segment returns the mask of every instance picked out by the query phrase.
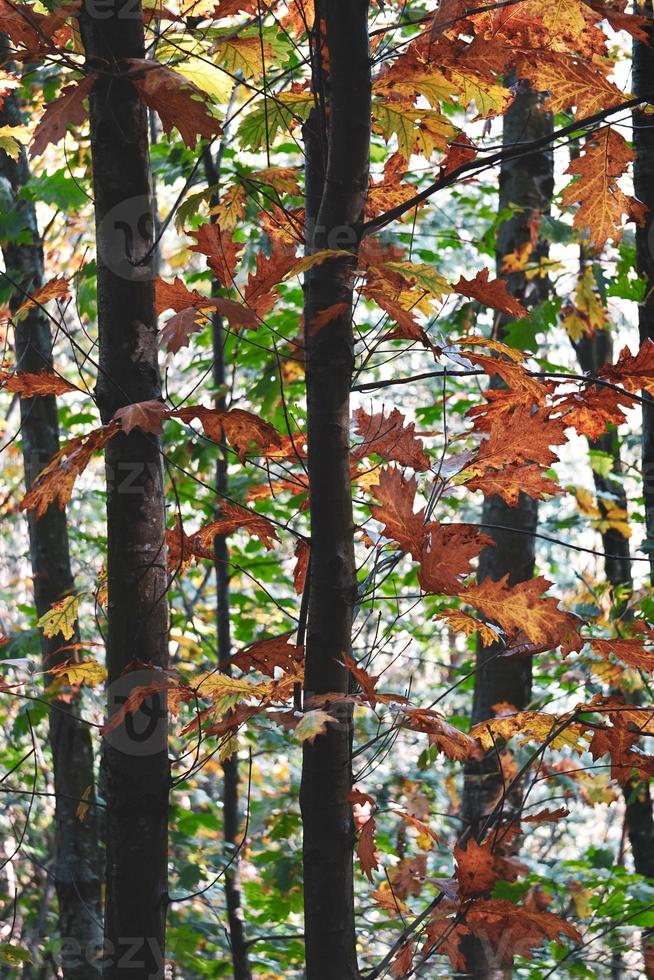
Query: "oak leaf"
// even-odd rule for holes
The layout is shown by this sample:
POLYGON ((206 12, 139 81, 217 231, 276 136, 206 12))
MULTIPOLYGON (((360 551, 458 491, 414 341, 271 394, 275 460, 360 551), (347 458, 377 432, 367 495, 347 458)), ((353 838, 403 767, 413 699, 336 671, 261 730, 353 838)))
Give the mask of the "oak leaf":
POLYGON ((90 687, 94 687, 106 680, 107 676, 106 668, 95 660, 80 661, 70 660, 52 667, 49 672, 56 677, 64 677, 70 685, 84 684, 90 687))
POLYGON ((190 233, 197 240, 197 244, 190 246, 190 251, 203 253, 207 258, 207 264, 223 287, 228 288, 233 287, 236 267, 243 245, 234 241, 231 235, 223 230, 214 222, 202 225, 190 233))
POLYGON ((96 79, 95 74, 90 74, 78 82, 67 86, 62 91, 59 97, 48 104, 35 130, 30 151, 30 157, 40 155, 50 143, 58 143, 66 133, 68 126, 78 126, 86 119, 87 111, 84 106, 84 102, 89 95, 96 79))
POLYGON ((41 628, 45 637, 51 638, 60 635, 66 640, 71 639, 76 631, 79 606, 82 599, 82 594, 72 594, 54 603, 48 611, 39 618, 36 625, 41 628))
POLYGON ((425 508, 414 514, 413 507, 417 486, 415 477, 406 479, 399 469, 391 467, 380 470, 378 484, 372 488, 373 495, 378 503, 369 507, 372 517, 384 525, 383 534, 396 542, 402 550, 410 553, 416 560, 420 561, 422 554, 425 508))
POLYGON ((131 404, 118 409, 114 415, 113 420, 120 424, 121 431, 128 434, 135 428, 139 428, 146 433, 161 434, 163 430, 162 421, 169 416, 169 410, 160 400, 149 400, 143 402, 131 404))
POLYGON ((104 447, 106 443, 116 432, 116 427, 105 426, 70 440, 55 456, 45 469, 39 474, 20 504, 20 511, 34 511, 37 518, 41 518, 50 505, 55 503, 62 509, 70 500, 76 478, 85 470, 93 455, 104 447))
POLYGON ((144 59, 127 59, 127 63, 130 67, 129 78, 145 103, 159 115, 164 132, 169 136, 173 127, 177 128, 184 142, 190 149, 194 149, 199 137, 211 139, 222 131, 219 121, 207 109, 206 95, 191 82, 183 78, 176 72, 155 61, 144 59))
POLYGON ((379 868, 379 854, 376 848, 376 822, 374 817, 369 817, 360 832, 357 847, 357 852, 361 865, 362 870, 371 883, 373 880, 373 872, 379 868))
POLYGON ((327 734, 327 724, 338 724, 337 719, 321 709, 315 709, 305 713, 295 728, 295 734, 299 741, 313 743, 318 736, 327 734))
POLYGON ((458 595, 461 589, 461 579, 472 571, 471 560, 477 557, 484 546, 491 546, 495 543, 491 538, 480 533, 475 526, 463 524, 441 524, 437 522, 430 522, 425 529, 425 539, 420 559, 419 580, 422 588, 426 593, 458 595))
POLYGON ((255 642, 238 653, 230 659, 230 664, 245 672, 252 668, 272 678, 275 674, 275 668, 279 668, 285 671, 295 670, 302 659, 304 649, 289 642, 290 632, 281 636, 255 642))
POLYGON ((543 475, 542 468, 534 464, 519 465, 510 464, 497 471, 489 469, 484 473, 466 480, 463 484, 471 491, 480 490, 486 498, 496 495, 500 497, 511 507, 518 507, 521 492, 533 499, 542 499, 565 492, 553 479, 543 475))
POLYGON ((543 598, 543 593, 552 585, 542 575, 509 587, 507 574, 497 582, 488 577, 481 582, 467 587, 461 594, 463 601, 474 606, 491 620, 497 622, 510 638, 516 638, 523 632, 533 644, 553 649, 560 645, 565 653, 580 649, 583 642, 578 632, 579 621, 571 614, 559 609, 557 600, 553 597, 543 598))
POLYGON ((245 463, 247 453, 253 449, 260 454, 281 446, 281 438, 274 426, 254 414, 242 409, 233 409, 222 411, 201 406, 190 406, 172 411, 170 415, 188 423, 195 418, 200 419, 205 435, 219 443, 226 439, 233 447, 241 463, 245 463))
POLYGON ((388 414, 382 412, 369 415, 364 409, 360 408, 354 411, 355 422, 355 433, 363 438, 364 442, 354 447, 352 455, 358 459, 374 454, 382 457, 386 460, 399 462, 402 466, 409 466, 418 471, 428 470, 431 465, 430 457, 425 453, 422 441, 417 438, 414 423, 405 424, 407 419, 395 408, 388 414))
POLYGON ((624 388, 628 392, 647 391, 650 395, 654 395, 654 341, 646 338, 636 355, 632 355, 629 348, 625 347, 621 352, 615 365, 605 365, 599 372, 599 377, 624 388))
POLYGON ((35 374, 26 372, 5 372, 0 370, 0 388, 19 395, 24 398, 53 395, 57 396, 73 391, 80 391, 77 387, 54 373, 47 371, 35 374))
POLYGON ((624 139, 615 129, 606 126, 589 136, 584 145, 582 154, 570 164, 566 172, 579 178, 565 188, 561 199, 564 206, 579 204, 573 223, 575 227, 587 232, 591 242, 597 249, 601 249, 610 237, 617 243, 622 236, 622 220, 623 214, 643 225, 645 218, 645 207, 623 192, 617 182, 634 158, 633 152, 624 139))
POLYGON ((221 499, 220 504, 221 517, 202 527, 191 536, 192 546, 198 545, 205 549, 212 545, 215 537, 219 535, 228 536, 238 530, 242 530, 262 541, 267 550, 271 550, 278 539, 275 529, 271 522, 261 515, 242 506, 221 499))
POLYGON ((456 864, 455 874, 459 884, 459 893, 462 899, 466 899, 481 895, 490 891, 500 876, 496 868, 496 861, 491 838, 480 845, 472 838, 467 841, 465 848, 458 844, 454 849, 454 856, 456 864))
POLYGON ((43 285, 28 297, 15 312, 13 316, 14 320, 19 321, 22 319, 26 312, 35 307, 40 306, 54 299, 63 299, 69 295, 69 282, 68 278, 62 276, 53 279, 43 285))
POLYGON ((485 305, 517 318, 522 318, 528 316, 528 311, 519 301, 508 292, 506 282, 502 279, 489 280, 489 270, 485 268, 479 271, 473 280, 467 280, 462 276, 457 283, 452 286, 453 291, 462 295, 476 300, 485 305))

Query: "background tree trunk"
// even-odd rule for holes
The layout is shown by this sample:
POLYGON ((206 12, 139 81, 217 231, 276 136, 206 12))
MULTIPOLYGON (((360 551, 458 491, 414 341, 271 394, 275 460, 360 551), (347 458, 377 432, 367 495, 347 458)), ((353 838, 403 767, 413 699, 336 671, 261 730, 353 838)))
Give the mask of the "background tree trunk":
MULTIPOLYGON (((368 187, 371 116, 371 77, 368 43, 368 0, 323 0, 317 7, 313 41, 314 92, 323 114, 315 110, 305 128, 307 254, 326 247, 343 249, 355 258, 319 264, 305 276, 305 327, 311 539, 311 570, 307 630, 304 710, 323 705, 319 697, 329 692, 347 693, 349 672, 343 665, 343 654, 351 651, 351 627, 356 594, 351 486, 349 458, 350 390, 353 367, 352 276, 368 187), (317 312, 338 303, 345 303, 347 312, 334 319, 325 329, 312 334, 310 325, 317 312), (324 17, 330 76, 322 85, 323 43, 319 29, 324 17)), ((312 743, 305 742, 300 800, 303 820, 306 968, 307 980, 351 980, 359 976, 355 948, 352 853, 354 838, 351 805, 347 797, 351 787, 352 710, 341 704, 330 709, 338 721, 312 743)))
MULTIPOLYGON (((143 20, 139 4, 118 0, 112 5, 102 6, 102 19, 93 19, 93 9, 85 10, 80 18, 88 68, 100 72, 90 99, 91 137, 98 262, 97 278, 100 370, 96 391, 103 422, 107 423, 119 407, 160 397, 153 277, 152 215, 146 110, 132 84, 124 78, 126 58, 144 58, 143 20)), ((164 976, 164 943, 167 896, 167 841, 169 774, 164 697, 153 695, 106 739, 107 848, 104 976, 110 980, 164 976)), ((119 434, 107 445, 108 601, 107 664, 110 718, 133 688, 162 678, 153 668, 167 665, 168 626, 164 496, 159 438, 136 429, 128 435, 119 434), (148 670, 129 670, 135 660, 153 667, 148 670)))
MULTIPOLYGON (((239 764, 237 750, 230 757, 223 760, 223 837, 227 846, 225 859, 232 862, 224 874, 224 887, 228 918, 230 943, 234 980, 251 980, 252 974, 249 960, 240 885, 240 859, 233 854, 239 843, 240 818, 239 797, 239 764)), ((214 559, 216 579, 216 622, 219 666, 226 674, 231 674, 230 662, 232 653, 230 603, 230 562, 228 540, 223 534, 214 539, 214 559)), ((224 348, 226 336, 222 317, 215 312, 212 318, 213 364, 213 379, 218 393, 215 400, 215 408, 222 412, 228 408, 225 391, 226 371, 224 348)), ((228 492, 228 447, 224 440, 220 443, 216 471, 216 488, 219 500, 228 492)), ((223 143, 215 163, 209 146, 204 151, 205 176, 209 186, 217 186, 220 181, 220 159, 223 143)), ((220 283, 214 278, 212 282, 212 296, 220 296, 220 283)), ((218 193, 212 200, 212 207, 218 203, 218 193)))
MULTIPOLYGON (((524 158, 503 163, 500 173, 499 211, 514 207, 516 212, 499 228, 497 248, 497 274, 506 277, 508 290, 530 309, 547 296, 547 280, 536 278, 529 282, 523 272, 503 274, 504 257, 532 239, 530 223, 538 213, 549 213, 553 188, 553 163, 551 151, 547 149, 524 158)), ((507 575, 511 587, 533 577, 535 553, 533 533, 538 529, 538 504, 521 493, 517 507, 510 507, 498 496, 484 500, 481 529, 495 541, 495 546, 484 549, 479 557, 478 581, 489 577, 496 581, 507 575)), ((502 659, 500 643, 484 647, 478 642, 472 716, 473 724, 493 716, 495 703, 508 702, 520 710, 529 703, 531 695, 532 666, 530 657, 502 659)), ((477 835, 485 817, 502 792, 503 780, 497 752, 492 751, 481 762, 471 761, 465 768, 462 813, 467 834, 477 835)), ((541 97, 522 83, 518 95, 504 117, 503 144, 507 146, 545 136, 552 130, 552 116, 539 109, 541 97)), ((472 937, 464 945, 468 976, 483 980, 504 976, 495 964, 488 945, 472 937)), ((539 239, 530 255, 530 263, 537 263, 548 251, 547 243, 539 239)), ((498 339, 503 337, 507 318, 500 318, 495 326, 498 339)), ((521 801, 517 793, 516 798, 504 800, 504 814, 521 801)), ((502 383, 495 377, 490 385, 500 387, 502 383)))
MULTIPOLYGON (((93 753, 89 729, 79 718, 79 700, 56 700, 49 714, 50 741, 52 750, 56 824, 54 877, 58 903, 63 968, 65 980, 90 980, 99 976, 102 941, 100 875, 93 753), (84 821, 77 817, 78 800, 87 799, 89 806, 84 821)), ((12 312, 44 283, 43 251, 33 203, 18 196, 30 175, 26 154, 22 149, 17 161, 0 151, 0 196, 3 210, 19 212, 32 237, 29 244, 2 243, 7 280, 15 287, 10 304, 12 312)), ((35 604, 38 617, 47 612, 53 603, 74 591, 65 512, 53 503, 39 520, 30 511, 28 522, 35 604)), ((56 400, 53 395, 20 400, 21 427, 26 487, 30 487, 38 474, 59 450, 59 430, 56 400)), ((14 325, 17 370, 35 373, 52 370, 52 339, 49 321, 43 310, 36 305, 14 325)), ((70 649, 60 653, 60 647, 78 641, 77 633, 69 641, 60 636, 41 638, 44 670, 69 658, 70 649)), ((0 125, 17 125, 23 121, 16 93, 7 94, 0 115, 0 125)), ((6 35, 0 35, 0 50, 5 56, 9 49, 6 35)))

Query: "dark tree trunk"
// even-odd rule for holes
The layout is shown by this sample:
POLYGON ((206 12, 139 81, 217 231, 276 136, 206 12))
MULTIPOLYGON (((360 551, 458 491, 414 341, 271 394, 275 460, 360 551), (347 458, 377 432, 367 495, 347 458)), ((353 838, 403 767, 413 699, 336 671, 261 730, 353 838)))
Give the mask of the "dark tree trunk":
MULTIPOLYGON (((351 630, 356 591, 349 450, 350 390, 353 367, 352 278, 368 185, 371 114, 371 76, 368 43, 368 0, 325 0, 318 4, 314 43, 314 89, 323 113, 315 109, 305 128, 307 253, 326 248, 342 248, 354 257, 320 264, 305 275, 305 335, 307 366, 308 457, 311 527, 311 572, 307 629, 304 710, 323 705, 321 694, 348 691, 348 674, 342 656, 351 650, 351 630), (316 313, 338 303, 345 303, 347 312, 313 335, 309 327, 316 313), (330 75, 322 84, 321 69, 323 62, 318 24, 324 20, 330 75)), ((330 707, 338 722, 304 748, 301 793, 305 904, 306 977, 310 980, 350 980, 359 976, 355 947, 352 855, 354 836, 351 807, 347 797, 351 788, 352 712, 342 705, 330 707)))
MULTIPOLYGON (((483 501, 482 528, 495 542, 495 546, 484 549, 480 556, 478 578, 498 580, 508 574, 510 586, 532 578, 535 558, 533 532, 537 531, 538 511, 537 502, 521 493, 517 507, 510 507, 498 496, 483 501)), ((536 212, 549 213, 553 188, 553 164, 551 151, 547 149, 523 159, 503 163, 500 174, 499 210, 516 207, 515 214, 499 228, 497 248, 497 271, 500 276, 505 256, 531 239, 529 223, 536 212)), ((473 724, 492 717, 494 704, 506 701, 521 710, 529 703, 531 696, 532 666, 530 658, 502 659, 499 643, 484 647, 478 643, 472 717, 473 724)), ((491 751, 484 760, 470 762, 465 769, 462 813, 467 834, 478 835, 484 819, 502 792, 503 781, 497 753, 491 751)), ((504 118, 503 143, 507 146, 545 136, 552 130, 552 117, 539 109, 540 96, 524 85, 504 118)), ((486 944, 472 938, 465 943, 466 975, 482 980, 503 976, 486 944)), ((506 275, 508 290, 529 308, 546 298, 547 281, 536 278, 529 282, 522 271, 506 275)), ((547 243, 539 240, 530 257, 530 263, 547 254, 547 243)), ((521 800, 518 792, 513 799, 505 799, 503 814, 507 815, 521 800)), ((502 339, 507 321, 500 318, 496 330, 497 338, 502 339)))
MULTIPOLYGON (((636 227, 637 270, 646 282, 645 298, 639 306, 639 328, 640 342, 654 339, 654 135, 648 114, 636 111, 633 115, 633 144, 636 155, 634 165, 634 188, 637 198, 647 205, 648 213, 644 227, 636 227)), ((649 783, 638 786, 629 784, 625 789, 627 803, 626 812, 627 829, 636 871, 649 877, 654 877, 654 823, 649 783)), ((654 400, 643 391, 642 422, 642 449, 641 458, 647 550, 650 561, 650 579, 654 584, 654 400)), ((650 95, 654 84, 654 26, 650 31, 650 45, 633 42, 632 84, 634 95, 650 95)), ((645 935, 645 959, 647 976, 654 976, 651 936, 645 935)), ((654 7, 651 0, 633 3, 635 12, 654 20, 654 7)))
MULTIPOLYGON (((90 99, 91 134, 98 264, 97 276, 100 368, 96 391, 103 422, 108 422, 119 407, 160 397, 153 276, 152 219, 147 113, 134 87, 124 78, 126 58, 144 58, 143 20, 139 5, 127 0, 104 6, 102 18, 94 19, 92 7, 82 12, 81 25, 88 67, 100 73, 90 99)), ((164 947, 167 894, 167 832, 170 777, 167 747, 165 698, 154 694, 105 740, 107 844, 104 976, 112 980, 164 976, 164 947)), ((119 434, 109 442, 106 450, 108 543, 108 711, 111 718, 132 689, 161 679, 159 669, 167 664, 168 624, 164 502, 161 447, 157 437, 134 429, 129 435, 119 434), (152 666, 147 669, 130 669, 135 661, 152 666)))
MULTIPOLYGON (((56 700, 49 716, 56 808, 55 860, 54 875, 58 901, 63 970, 66 980, 90 980, 99 976, 102 941, 100 875, 93 753, 89 729, 79 718, 79 701, 56 700), (77 817, 78 800, 88 799, 89 807, 84 821, 77 817)), ((2 248, 8 280, 15 287, 10 304, 12 311, 44 283, 43 252, 33 203, 17 196, 29 177, 29 166, 23 150, 15 162, 5 153, 0 153, 0 179, 4 184, 1 207, 19 213, 32 241, 21 244, 3 243, 2 248)), ((56 601, 74 591, 65 512, 53 504, 39 520, 30 512, 28 516, 30 551, 36 611, 41 617, 56 601)), ((30 487, 37 476, 59 449, 59 428, 55 396, 21 399, 20 407, 26 487, 30 487)), ((17 370, 36 373, 52 370, 52 339, 48 317, 36 306, 14 326, 17 370)), ((41 639, 44 670, 70 657, 70 650, 59 652, 60 648, 77 640, 77 634, 67 641, 61 635, 41 639)), ((7 95, 0 116, 0 125, 15 125, 22 122, 18 98, 14 93, 7 95)), ((0 51, 8 52, 7 37, 0 34, 0 51)))
MULTIPOLYGON (((648 339, 654 340, 654 133, 650 116, 642 112, 635 111, 633 115, 633 143, 636 156, 634 164, 634 186, 636 197, 648 206, 648 212, 645 225, 641 228, 636 225, 637 271, 646 281, 645 298, 639 306, 639 330, 641 343, 648 339)), ((650 577, 654 583, 654 400, 643 391, 642 464, 642 474, 645 509, 646 545, 650 561, 650 577)), ((654 79, 654 47, 634 41, 633 52, 632 79, 634 96, 643 95, 645 102, 651 95, 654 79)), ((634 4, 635 12, 653 18, 652 0, 634 4)), ((651 32, 654 41, 654 27, 651 32)))
MULTIPOLYGON (((252 974, 249 960, 241 895, 239 870, 240 862, 237 855, 224 873, 224 887, 228 918, 230 945, 234 980, 251 980, 252 974)), ((216 620, 219 667, 227 674, 231 673, 230 564, 228 541, 224 535, 217 535, 214 541, 214 559, 216 579, 216 620)), ((231 860, 235 849, 239 846, 240 815, 239 800, 239 769, 238 756, 236 752, 222 762, 223 776, 223 830, 224 840, 229 849, 227 860, 231 860)), ((228 407, 225 393, 226 371, 224 348, 226 337, 223 320, 215 313, 212 319, 213 345, 213 379, 218 392, 215 402, 218 410, 223 411, 228 407)), ((219 500, 226 495, 228 488, 228 446, 222 441, 216 471, 216 488, 219 500)), ((204 152, 205 174, 208 186, 217 186, 220 179, 220 159, 215 163, 208 146, 204 152)), ((212 282, 212 295, 219 296, 220 284, 215 278, 212 282)), ((218 198, 211 203, 218 204, 218 198)))

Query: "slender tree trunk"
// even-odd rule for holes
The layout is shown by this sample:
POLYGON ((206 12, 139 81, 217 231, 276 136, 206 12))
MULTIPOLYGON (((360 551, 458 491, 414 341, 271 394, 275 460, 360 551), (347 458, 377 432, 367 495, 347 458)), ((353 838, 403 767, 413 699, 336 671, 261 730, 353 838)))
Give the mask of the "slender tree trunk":
MULTIPOLYGON (((349 450, 350 390, 353 367, 352 276, 368 187, 371 115, 371 76, 368 43, 368 0, 323 0, 317 6, 314 34, 314 92, 324 114, 315 109, 305 129, 307 253, 329 247, 343 249, 354 257, 315 266, 305 277, 305 338, 307 363, 308 461, 311 526, 311 572, 307 630, 304 708, 311 711, 328 692, 347 693, 348 675, 342 656, 351 650, 351 630, 356 591, 349 450), (323 329, 313 334, 310 325, 317 312, 342 302, 347 310, 323 329), (323 55, 328 54, 329 76, 322 84, 323 55), (319 36, 321 22, 326 29, 326 40, 319 36)), ((351 980, 358 977, 355 940, 352 855, 354 838, 351 805, 347 798, 351 788, 352 712, 343 704, 330 707, 337 722, 311 744, 305 742, 300 800, 303 820, 306 966, 307 980, 351 980)))
MULTIPOLYGON (((654 134, 649 115, 635 110, 633 114, 633 143, 636 156, 634 164, 634 186, 636 197, 647 205, 648 211, 645 226, 636 228, 637 271, 646 281, 645 298, 639 306, 639 330, 641 343, 648 339, 654 340, 654 134)), ((654 400, 643 391, 642 462, 642 474, 645 509, 646 544, 650 560, 650 577, 654 584, 654 400)), ((633 50, 632 79, 634 96, 650 94, 654 85, 654 46, 634 41, 633 50)), ((654 15, 652 0, 634 3, 634 11, 652 19, 654 15)), ((649 33, 654 43, 654 26, 649 33)))
MULTIPOLYGON (((645 298, 639 306, 639 332, 641 344, 647 339, 654 340, 654 134, 649 116, 636 110, 633 115, 633 143, 636 156, 634 166, 634 187, 637 198, 647 205, 648 211, 644 227, 636 227, 637 271, 646 281, 645 298)), ((649 785, 641 784, 640 788, 632 787, 631 801, 627 808, 627 827, 636 871, 649 877, 654 877, 654 823, 649 785)), ((654 585, 654 400, 646 392, 642 392, 644 402, 642 408, 642 475, 645 510, 646 544, 650 561, 650 579, 654 585)), ((650 45, 635 41, 633 46, 632 87, 635 95, 650 93, 654 83, 654 25, 650 30, 650 45)), ((645 936, 646 975, 654 977, 654 960, 651 937, 645 936)), ((654 20, 654 6, 651 0, 633 3, 635 12, 654 20)))
MULTIPOLYGON (((139 4, 118 0, 103 7, 103 18, 94 19, 92 7, 82 12, 81 25, 88 68, 99 72, 90 100, 91 136, 98 264, 97 278, 100 369, 96 391, 103 422, 107 423, 119 407, 160 397, 152 259, 152 211, 146 110, 133 86, 124 77, 126 58, 144 58, 143 22, 139 4)), ((107 821, 107 845, 104 978, 111 980, 163 978, 167 877, 168 798, 170 783, 164 697, 154 694, 105 740, 107 821)), ((161 679, 159 669, 167 664, 168 625, 164 495, 159 438, 136 429, 128 435, 120 434, 109 442, 106 450, 108 543, 108 714, 110 718, 135 688, 161 679), (136 659, 151 669, 133 669, 136 659)))
MULTIPOLYGON (((483 501, 482 528, 495 541, 495 546, 484 549, 480 556, 478 578, 498 580, 508 574, 510 586, 532 578, 535 558, 533 532, 537 531, 538 511, 537 502, 521 493, 517 507, 510 507, 498 496, 483 501), (491 525, 503 526, 501 531, 491 525)), ((497 250, 497 269, 500 276, 505 256, 531 240, 530 222, 537 214, 549 212, 553 188, 553 164, 551 151, 545 150, 524 159, 503 163, 500 173, 499 209, 516 208, 514 215, 499 228, 497 250)), ((485 647, 478 643, 472 717, 473 724, 492 717, 494 705, 505 701, 521 710, 529 703, 531 696, 532 666, 530 658, 502 659, 499 643, 485 647)), ((477 835, 485 817, 502 792, 503 780, 497 752, 490 752, 485 759, 468 763, 465 770, 462 812, 467 833, 477 835)), ((503 145, 536 139, 552 130, 552 117, 539 109, 540 96, 522 84, 515 101, 504 117, 503 145)), ((465 943, 466 975, 482 980, 504 976, 495 963, 489 945, 472 937, 465 943)), ((546 297, 547 281, 537 278, 529 282, 522 271, 506 275, 508 290, 529 308, 546 297)), ((547 243, 539 239, 531 253, 530 262, 536 262, 547 253, 547 243)), ((504 801, 504 815, 520 803, 520 794, 504 801)), ((496 332, 501 340, 507 320, 499 319, 496 332)))
MULTIPOLYGON (((224 873, 224 887, 228 918, 230 943, 234 980, 251 980, 252 974, 249 960, 240 885, 240 862, 237 855, 224 873)), ((216 619, 219 667, 227 674, 231 674, 230 566, 228 541, 224 535, 217 535, 214 541, 214 559, 216 579, 216 619)), ((238 755, 236 750, 233 755, 223 761, 223 840, 231 852, 225 855, 229 862, 239 844, 240 817, 239 798, 239 768, 238 755)), ((217 313, 212 317, 213 339, 213 378, 217 389, 216 408, 222 412, 228 407, 225 390, 226 372, 224 349, 226 337, 222 318, 217 313)), ((219 499, 228 492, 228 448, 224 440, 220 445, 216 473, 216 488, 219 499)), ((204 150, 205 177, 209 186, 217 186, 220 179, 220 161, 214 162, 210 148, 204 150)), ((212 282, 212 295, 219 296, 220 284, 215 278, 212 282)))
MULTIPOLYGON (((83 980, 99 976, 102 937, 97 816, 92 744, 88 727, 79 719, 79 700, 55 700, 49 716, 50 741, 52 750, 56 818, 54 879, 58 900, 63 972, 66 980, 83 980), (88 799, 89 807, 84 821, 77 816, 78 800, 88 799)), ((2 243, 7 279, 15 288, 10 305, 13 311, 44 282, 43 253, 34 206, 30 201, 17 197, 30 176, 26 154, 22 150, 17 161, 0 152, 0 176, 3 210, 19 213, 32 238, 28 244, 2 243)), ((53 603, 74 591, 65 512, 52 504, 39 520, 30 511, 28 518, 31 562, 36 610, 41 617, 53 603)), ((21 426, 26 485, 27 489, 60 447, 56 397, 48 396, 20 400, 21 426)), ((48 318, 37 306, 14 326, 17 369, 37 373, 52 370, 52 338, 48 318)), ((70 657, 70 650, 60 652, 61 648, 79 639, 76 634, 68 642, 61 636, 41 638, 44 670, 70 657)), ((14 93, 7 95, 0 116, 0 125, 17 125, 22 121, 19 100, 14 93)), ((7 37, 0 34, 0 51, 8 52, 7 37)))

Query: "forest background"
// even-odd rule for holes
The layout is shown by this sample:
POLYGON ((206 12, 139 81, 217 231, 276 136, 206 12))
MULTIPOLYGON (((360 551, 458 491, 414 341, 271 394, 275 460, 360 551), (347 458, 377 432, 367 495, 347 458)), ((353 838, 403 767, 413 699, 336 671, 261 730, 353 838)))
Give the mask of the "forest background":
POLYGON ((15 978, 280 977, 338 980, 359 977, 654 977, 654 820, 652 815, 654 494, 654 65, 651 0, 628 7, 622 0, 424 0, 203 0, 167 4, 96 0, 61 5, 0 0, 1 437, 0 780, 0 974, 15 978))

